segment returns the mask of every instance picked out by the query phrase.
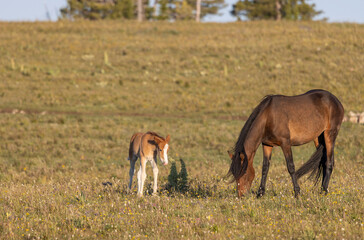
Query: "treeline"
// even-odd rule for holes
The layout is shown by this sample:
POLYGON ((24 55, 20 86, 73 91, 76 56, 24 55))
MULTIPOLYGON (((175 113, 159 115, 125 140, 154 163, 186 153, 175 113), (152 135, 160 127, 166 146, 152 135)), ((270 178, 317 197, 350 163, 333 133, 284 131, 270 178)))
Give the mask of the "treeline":
MULTIPOLYGON (((105 19, 138 19, 138 21, 153 20, 167 20, 171 21, 186 20, 193 20, 200 21, 200 19, 209 14, 214 15, 219 14, 219 10, 227 6, 224 0, 67 0, 67 6, 61 10, 62 17, 71 19, 82 18, 94 20, 105 19)), ((245 18, 249 20, 273 19, 278 20, 284 19, 291 20, 310 20, 323 12, 315 10, 315 4, 308 3, 307 0, 238 0, 230 12, 233 15, 238 17, 238 19, 245 18)))

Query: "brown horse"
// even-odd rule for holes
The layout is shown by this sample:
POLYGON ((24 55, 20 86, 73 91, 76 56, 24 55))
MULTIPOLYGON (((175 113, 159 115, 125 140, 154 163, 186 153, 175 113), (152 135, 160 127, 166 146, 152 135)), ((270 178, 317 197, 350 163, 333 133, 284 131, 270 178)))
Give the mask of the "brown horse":
POLYGON ((146 133, 135 133, 132 137, 130 141, 129 154, 128 160, 130 160, 130 169, 129 173, 130 179, 129 186, 129 190, 131 189, 135 166, 135 164, 138 158, 141 158, 140 168, 137 175, 138 181, 138 191, 137 195, 142 197, 143 193, 144 182, 146 178, 146 164, 148 161, 152 164, 154 179, 153 190, 153 194, 156 194, 157 190, 157 180, 158 174, 157 159, 157 155, 165 166, 168 164, 168 155, 167 155, 169 148, 170 134, 165 139, 154 132, 148 132, 146 133))
POLYGON ((304 94, 295 96, 272 95, 266 96, 254 110, 246 122, 235 145, 234 152, 230 156, 232 160, 228 175, 232 175, 237 183, 238 197, 244 195, 250 188, 255 175, 253 164, 254 155, 261 142, 263 146, 263 163, 261 184, 257 194, 258 197, 264 195, 267 176, 269 168, 272 150, 273 146, 280 146, 285 156, 287 167, 293 183, 296 198, 301 190, 296 180, 311 171, 311 176, 316 175, 316 183, 322 174, 322 190, 327 193, 330 178, 334 165, 334 150, 335 140, 338 134, 344 115, 344 108, 338 99, 332 93, 322 90, 312 90, 304 94), (301 168, 296 171, 294 166, 291 148, 293 146, 298 146, 309 142, 314 141, 316 147, 316 151, 306 163, 301 168))

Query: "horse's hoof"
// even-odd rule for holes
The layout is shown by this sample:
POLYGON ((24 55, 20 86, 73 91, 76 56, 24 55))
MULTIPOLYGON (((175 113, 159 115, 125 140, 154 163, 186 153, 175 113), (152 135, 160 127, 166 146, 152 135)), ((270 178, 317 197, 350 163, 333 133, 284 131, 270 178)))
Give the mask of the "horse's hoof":
POLYGON ((260 192, 258 192, 256 196, 258 198, 259 198, 263 197, 264 193, 260 192))
POLYGON ((320 194, 325 196, 329 193, 328 192, 327 190, 321 190, 320 194))
POLYGON ((256 197, 258 198, 262 197, 265 193, 265 189, 259 188, 259 191, 258 189, 256 197))

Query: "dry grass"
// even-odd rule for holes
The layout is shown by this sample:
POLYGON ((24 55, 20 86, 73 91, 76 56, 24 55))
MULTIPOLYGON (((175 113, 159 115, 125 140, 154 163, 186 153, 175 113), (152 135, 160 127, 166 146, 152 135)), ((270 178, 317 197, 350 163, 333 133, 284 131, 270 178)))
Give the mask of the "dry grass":
MULTIPOLYGON (((335 147, 336 163, 330 186, 330 195, 324 196, 308 181, 301 181, 302 197, 293 199, 293 189, 280 149, 274 150, 265 198, 257 199, 252 195, 237 200, 234 187, 221 180, 229 168, 229 159, 226 152, 234 143, 244 122, 236 117, 246 117, 264 95, 273 93, 298 94, 313 88, 325 88, 338 96, 347 110, 362 111, 364 86, 364 54, 363 25, 314 23, 262 22, 223 24, 146 23, 142 25, 132 22, 84 22, 31 23, 0 23, 0 107, 8 111, 0 116, 0 238, 18 239, 93 238, 120 239, 146 238, 161 239, 228 239, 232 238, 261 239, 364 239, 363 169, 364 126, 344 122, 335 147), (126 159, 129 139, 134 131, 154 130, 163 135, 171 134, 170 159, 184 158, 188 170, 190 189, 186 194, 170 194, 164 190, 170 169, 160 165, 159 197, 148 196, 152 173, 148 167, 146 196, 140 200, 135 194, 126 194, 129 164, 126 159), (113 186, 103 186, 109 180, 113 186), (20 111, 12 114, 13 108, 20 111)), ((293 149, 296 166, 301 165, 315 149, 312 144, 293 149)), ((255 160, 256 174, 253 190, 257 190, 260 178, 262 155, 259 148, 255 160)))

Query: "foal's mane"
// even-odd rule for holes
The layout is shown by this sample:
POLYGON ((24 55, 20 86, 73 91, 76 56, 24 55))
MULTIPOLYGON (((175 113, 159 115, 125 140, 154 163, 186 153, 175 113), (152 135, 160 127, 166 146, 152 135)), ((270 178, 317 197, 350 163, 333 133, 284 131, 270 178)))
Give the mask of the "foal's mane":
POLYGON ((247 169, 248 163, 248 161, 244 146, 247 136, 253 126, 253 124, 256 119, 263 110, 268 106, 272 99, 273 95, 266 95, 262 100, 255 108, 249 117, 242 129, 239 136, 234 148, 233 151, 234 152, 232 162, 228 173, 227 176, 233 176, 236 181, 238 179, 245 174, 247 169), (241 164, 241 160, 240 156, 241 152, 244 155, 243 164, 241 164))
POLYGON ((145 134, 149 134, 157 137, 163 139, 161 140, 165 141, 165 138, 157 134, 156 132, 149 131, 145 134))

